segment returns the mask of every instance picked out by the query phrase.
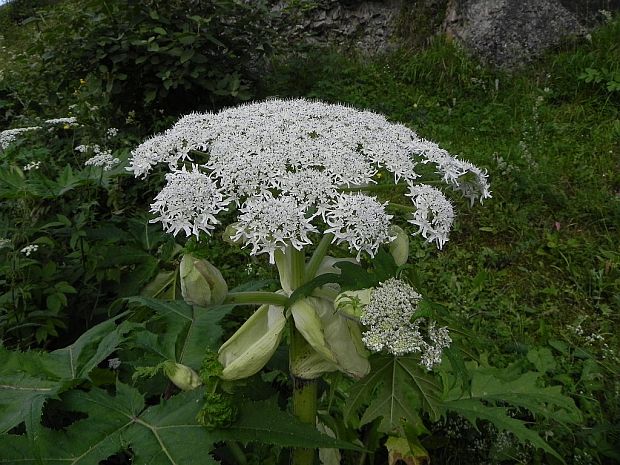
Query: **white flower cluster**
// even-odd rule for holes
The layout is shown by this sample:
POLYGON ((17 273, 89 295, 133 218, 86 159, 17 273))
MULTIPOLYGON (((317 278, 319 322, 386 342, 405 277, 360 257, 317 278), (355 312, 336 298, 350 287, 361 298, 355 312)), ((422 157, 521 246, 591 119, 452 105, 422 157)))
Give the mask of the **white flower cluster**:
POLYGON ((274 254, 277 249, 284 250, 289 243, 299 251, 305 246, 312 243, 308 237, 308 232, 317 232, 317 228, 310 223, 312 217, 307 218, 304 210, 294 197, 285 195, 274 198, 271 194, 267 193, 260 196, 250 197, 242 206, 236 233, 231 239, 235 241, 240 239, 253 246, 251 254, 268 253, 270 258, 270 263, 274 263, 275 259, 274 254))
MULTIPOLYGON (((42 129, 42 126, 34 126, 28 127, 17 128, 0 131, 0 149, 5 150, 11 143, 15 141, 18 136, 23 133, 42 129)), ((71 117, 67 118, 60 118, 45 120, 44 124, 48 126, 61 125, 74 127, 78 125, 77 121, 75 117, 71 117)))
POLYGON ((186 235, 198 235, 200 231, 208 232, 213 229, 218 222, 215 217, 220 211, 225 210, 230 201, 225 197, 212 180, 194 165, 192 171, 188 171, 184 168, 166 175, 167 184, 160 193, 156 196, 155 201, 151 206, 151 211, 159 215, 154 221, 161 221, 167 231, 176 235, 182 229, 186 235))
MULTIPOLYGON (((452 157, 434 144, 420 138, 405 126, 388 122, 382 115, 345 106, 299 99, 287 100, 274 99, 232 108, 217 113, 191 114, 178 121, 172 128, 147 140, 133 151, 128 170, 143 178, 158 164, 166 163, 171 171, 165 195, 158 196, 155 209, 168 231, 208 232, 217 222, 215 215, 226 208, 224 200, 236 205, 241 213, 238 238, 245 240, 255 254, 268 253, 272 258, 274 250, 309 243, 308 234, 318 231, 319 222, 325 222, 323 230, 334 234, 334 242, 346 242, 353 251, 375 254, 379 245, 394 239, 387 233, 391 216, 385 212, 385 205, 364 194, 342 194, 341 189, 361 189, 376 182, 375 176, 384 169, 392 173, 395 182, 403 182, 413 190, 419 177, 416 167, 422 163, 433 163, 444 181, 471 199, 490 197, 486 174, 471 164, 452 157), (193 172, 202 172, 206 190, 221 197, 222 202, 199 204, 179 183, 178 174, 188 162, 194 164, 193 172), (260 220, 251 209, 258 209, 266 216, 260 220), (284 226, 282 214, 294 222, 284 226), (293 204, 298 210, 292 215, 293 204)), ((437 189, 432 194, 409 190, 416 210, 412 223, 418 225, 423 236, 441 246, 447 239, 453 215, 451 204, 437 189)))
POLYGON ((83 163, 86 166, 91 166, 102 167, 104 171, 109 171, 121 162, 119 159, 113 156, 111 150, 102 149, 97 143, 93 145, 80 145, 75 148, 75 150, 81 153, 91 152, 95 154, 83 163))
POLYGON ((324 220, 329 227, 325 232, 334 234, 334 238, 337 243, 347 242, 351 251, 356 249, 358 261, 363 250, 373 255, 380 245, 391 241, 395 238, 389 234, 389 227, 392 216, 387 214, 384 209, 385 205, 378 202, 375 198, 358 193, 356 194, 339 194, 334 203, 322 211, 324 220))
POLYGON ((32 244, 21 249, 20 252, 26 255, 26 256, 30 256, 32 253, 37 251, 40 245, 32 244))
POLYGON ((451 229, 454 218, 454 210, 452 205, 448 199, 436 188, 423 184, 409 186, 409 191, 406 195, 412 198, 413 203, 416 208, 410 223, 419 227, 419 233, 429 242, 435 241, 440 249, 441 249, 447 240, 451 229))
POLYGON ((74 117, 64 117, 60 118, 57 118, 45 120, 44 123, 47 125, 57 125, 70 126, 70 127, 79 125, 78 124, 77 119, 74 117))
POLYGON ((447 327, 437 328, 432 320, 428 325, 428 341, 424 339, 419 326, 425 322, 425 318, 419 318, 412 321, 418 309, 418 304, 422 297, 410 286, 401 280, 391 278, 380 285, 372 291, 369 303, 363 310, 360 321, 366 328, 362 339, 367 348, 374 352, 385 350, 394 355, 399 356, 409 353, 421 353, 421 364, 430 370, 433 366, 441 362, 442 351, 451 343, 447 327))
POLYGON ((26 127, 22 128, 17 128, 0 131, 0 149, 5 150, 10 144, 16 140, 18 136, 26 132, 37 130, 41 129, 41 127, 26 127))
POLYGON ((40 168, 41 162, 42 161, 34 161, 36 162, 31 162, 24 166, 23 169, 25 171, 36 170, 40 168))
POLYGON ((107 137, 110 138, 114 137, 118 134, 119 130, 116 128, 115 128, 111 127, 113 128, 108 128, 106 132, 107 137))

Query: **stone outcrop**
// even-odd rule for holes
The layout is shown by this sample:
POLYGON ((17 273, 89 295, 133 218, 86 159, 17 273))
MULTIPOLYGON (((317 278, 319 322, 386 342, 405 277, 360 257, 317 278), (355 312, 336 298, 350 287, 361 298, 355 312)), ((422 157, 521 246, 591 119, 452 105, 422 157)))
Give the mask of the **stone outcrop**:
MULTIPOLYGON (((374 0, 298 0, 292 9, 290 0, 274 0, 273 11, 279 13, 280 20, 276 22, 282 38, 289 43, 304 43, 312 46, 329 44, 344 48, 353 48, 368 54, 386 51, 396 47, 404 38, 396 35, 397 25, 400 31, 427 36, 444 33, 454 38, 483 62, 505 68, 516 68, 534 59, 547 49, 556 45, 566 36, 582 36, 606 18, 607 12, 620 10, 620 0, 374 0), (443 17, 428 17, 429 12, 443 17), (410 25, 403 23, 410 20, 410 25)), ((409 41, 420 44, 423 40, 409 41)))
POLYGON ((287 8, 288 2, 284 0, 276 3, 272 10, 281 15, 277 28, 284 33, 288 42, 302 42, 309 45, 333 45, 345 48, 354 48, 364 53, 373 54, 385 51, 396 45, 394 35, 396 20, 401 10, 402 0, 366 1, 353 1, 319 0, 307 3, 307 9, 293 10, 287 8))
POLYGON ((586 18, 579 18, 576 11, 572 11, 557 0, 453 0, 449 2, 442 30, 456 39, 475 55, 485 62, 507 68, 516 68, 538 56, 545 50, 558 44, 563 37, 573 35, 585 35, 588 31, 586 18))

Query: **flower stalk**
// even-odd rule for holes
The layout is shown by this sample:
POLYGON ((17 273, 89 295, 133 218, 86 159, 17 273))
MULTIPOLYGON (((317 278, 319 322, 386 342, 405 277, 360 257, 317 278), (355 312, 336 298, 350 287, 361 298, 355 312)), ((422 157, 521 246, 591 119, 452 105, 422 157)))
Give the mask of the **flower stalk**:
POLYGON ((286 306, 288 302, 288 297, 284 295, 272 292, 260 291, 250 291, 246 292, 229 292, 224 300, 224 304, 251 305, 262 305, 264 304, 282 306, 286 306))
MULTIPOLYGON (((301 422, 313 425, 316 423, 317 408, 318 402, 317 398, 318 386, 316 379, 307 380, 293 375, 293 396, 292 401, 293 413, 301 422)), ((288 246, 286 252, 277 262, 282 284, 288 283, 292 291, 304 284, 306 278, 312 278, 313 274, 307 273, 309 267, 305 263, 303 248, 301 251, 288 246)), ((312 348, 297 329, 293 321, 290 322, 289 362, 291 373, 295 373, 292 368, 312 352, 312 348)), ((316 452, 312 449, 302 448, 294 448, 292 452, 292 465, 314 465, 316 452)), ((330 243, 324 237, 311 260, 320 262, 319 255, 325 254, 330 243)), ((315 274, 318 266, 312 265, 315 274)))

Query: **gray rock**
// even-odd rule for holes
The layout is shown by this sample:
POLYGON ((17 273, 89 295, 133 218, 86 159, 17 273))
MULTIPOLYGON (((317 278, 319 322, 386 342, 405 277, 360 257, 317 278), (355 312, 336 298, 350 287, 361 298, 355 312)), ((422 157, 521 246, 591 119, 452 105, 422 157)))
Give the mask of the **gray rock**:
POLYGON ((485 62, 506 68, 516 68, 538 56, 546 49, 558 44, 562 37, 569 35, 583 35, 588 31, 574 13, 555 0, 452 0, 449 5, 444 23, 445 32, 456 39, 485 62))
POLYGON ((509 69, 518 67, 537 57, 547 49, 558 44, 563 37, 571 35, 584 35, 605 19, 606 13, 600 10, 620 11, 620 0, 373 0, 311 0, 312 8, 297 10, 288 8, 290 0, 272 0, 273 11, 282 13, 275 26, 285 47, 291 44, 330 45, 345 48, 354 48, 364 53, 373 54, 384 52, 399 46, 399 38, 395 37, 397 21, 409 21, 404 29, 416 35, 416 40, 405 43, 419 45, 428 42, 428 36, 445 33, 452 37, 483 62, 509 69))

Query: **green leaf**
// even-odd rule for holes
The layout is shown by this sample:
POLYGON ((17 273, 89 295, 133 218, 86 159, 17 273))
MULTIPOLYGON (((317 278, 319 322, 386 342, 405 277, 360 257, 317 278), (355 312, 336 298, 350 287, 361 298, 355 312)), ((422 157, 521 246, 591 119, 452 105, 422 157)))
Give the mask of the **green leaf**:
POLYGON ((4 433, 25 421, 29 434, 40 427, 39 423, 43 406, 47 399, 54 398, 82 380, 87 379, 90 372, 116 349, 135 325, 127 322, 117 325, 116 321, 121 316, 101 323, 85 333, 71 346, 48 353, 27 352, 23 353, 0 349, 0 432, 4 433))
POLYGON ((419 364, 418 357, 396 357, 379 355, 371 359, 371 373, 351 388, 348 401, 345 407, 345 419, 349 419, 355 413, 363 409, 363 413, 360 421, 362 425, 369 423, 377 418, 381 418, 380 431, 385 432, 402 432, 403 421, 417 427, 421 422, 420 413, 425 411, 433 419, 439 418, 441 412, 439 402, 440 387, 431 376, 419 364), (364 404, 371 398, 369 405, 364 404))
POLYGON ((186 62, 192 58, 195 52, 193 49, 184 49, 180 57, 180 62, 181 64, 186 62))
POLYGON ((560 386, 546 387, 537 387, 537 382, 542 374, 537 372, 528 372, 514 376, 510 373, 506 380, 501 378, 504 373, 513 369, 509 366, 507 369, 479 368, 473 370, 471 383, 468 395, 462 396, 460 389, 456 388, 449 392, 443 404, 444 409, 453 411, 462 415, 475 425, 478 419, 490 421, 501 431, 511 431, 520 441, 527 441, 562 460, 560 456, 534 431, 527 428, 524 421, 510 417, 506 403, 526 409, 536 415, 561 422, 578 423, 581 416, 572 399, 561 394, 560 386))
POLYGON ((502 407, 490 407, 483 404, 475 399, 461 399, 449 403, 446 407, 450 410, 460 414, 475 426, 478 419, 489 421, 500 431, 508 431, 515 435, 520 441, 529 442, 533 445, 544 450, 560 460, 564 462, 560 455, 543 440, 535 431, 528 429, 523 421, 510 417, 506 408, 502 407))
MULTIPOLYGON (((154 344, 153 337, 149 338, 147 348, 156 353, 166 354, 166 358, 191 367, 195 369, 199 368, 207 348, 216 349, 223 334, 218 322, 234 308, 234 305, 223 305, 206 308, 195 306, 193 307, 180 300, 172 301, 164 301, 142 297, 133 297, 126 299, 131 302, 139 303, 152 309, 165 321, 166 331, 158 337, 158 342, 154 344)), ((135 339, 136 342, 145 341, 144 339, 135 339)))
POLYGON ((143 396, 134 388, 118 382, 116 395, 112 396, 103 390, 95 388, 88 392, 75 390, 65 396, 64 405, 68 410, 87 414, 88 418, 78 421, 62 431, 46 429, 40 431, 33 446, 25 436, 8 435, 0 436, 0 463, 12 464, 17 463, 32 464, 66 462, 75 465, 96 465, 116 453, 130 448, 134 455, 132 462, 138 464, 163 465, 182 465, 196 462, 198 456, 201 464, 217 464, 209 455, 213 442, 206 429, 196 423, 195 417, 201 406, 203 391, 199 389, 178 395, 146 409, 143 396))
POLYGON ((235 440, 243 442, 258 442, 277 445, 284 447, 331 448, 336 448, 354 450, 360 450, 359 446, 340 440, 331 437, 318 431, 314 426, 303 423, 290 413, 280 410, 275 399, 248 403, 240 408, 239 416, 237 420, 231 427, 212 431, 213 439, 217 441, 235 440))
POLYGON ((542 373, 552 371, 556 368, 556 363, 552 353, 550 349, 546 348, 542 348, 538 349, 533 349, 529 350, 527 354, 527 358, 535 367, 538 371, 542 373))

